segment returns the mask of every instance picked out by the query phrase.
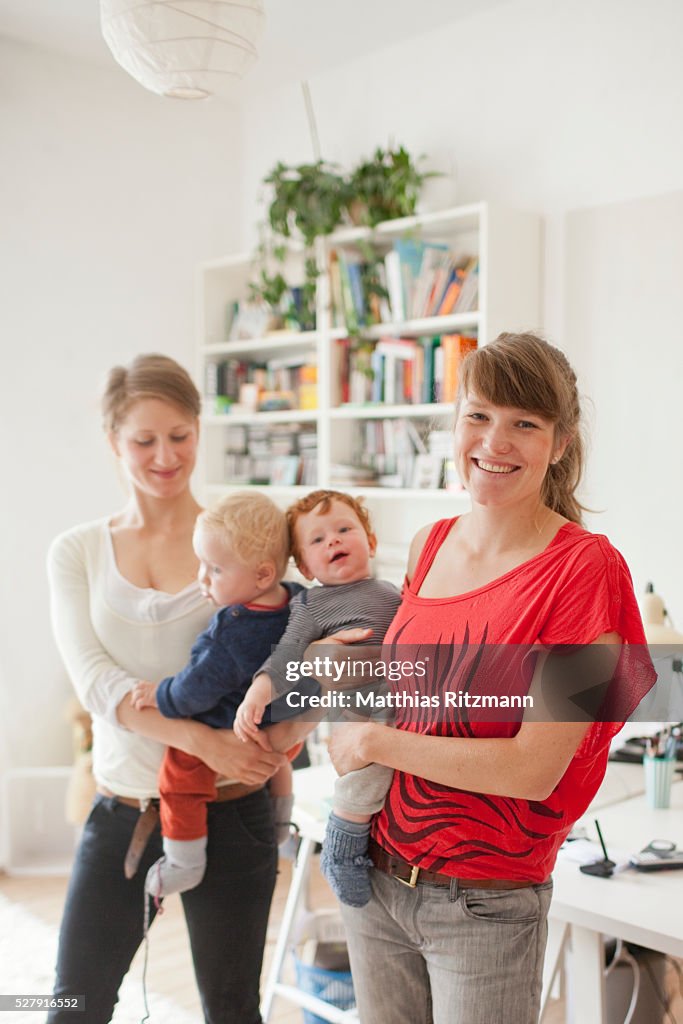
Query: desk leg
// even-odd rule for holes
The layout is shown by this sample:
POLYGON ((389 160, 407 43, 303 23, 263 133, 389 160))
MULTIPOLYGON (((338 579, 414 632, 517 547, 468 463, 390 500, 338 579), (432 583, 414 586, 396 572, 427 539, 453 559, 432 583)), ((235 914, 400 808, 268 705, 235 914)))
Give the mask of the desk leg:
POLYGON ((265 987, 261 1013, 264 1024, 268 1022, 280 974, 291 939, 296 917, 304 894, 310 859, 315 849, 316 841, 308 837, 303 837, 298 852, 272 962, 265 987))
POLYGON ((606 1020, 604 974, 604 949, 602 933, 572 924, 571 932, 572 946, 572 976, 569 980, 573 990, 574 1019, 581 1024, 605 1024, 606 1020))
POLYGON ((565 946, 569 931, 569 924, 558 920, 550 919, 548 923, 548 936, 543 971, 542 993, 539 1019, 542 1020, 553 985, 555 979, 562 962, 565 946))

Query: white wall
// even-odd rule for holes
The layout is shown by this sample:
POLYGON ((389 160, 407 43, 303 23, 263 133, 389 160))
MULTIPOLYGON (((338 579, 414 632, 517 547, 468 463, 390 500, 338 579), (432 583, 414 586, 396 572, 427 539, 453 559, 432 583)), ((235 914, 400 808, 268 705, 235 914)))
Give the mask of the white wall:
POLYGON ((605 533, 628 554, 630 567, 641 593, 646 580, 653 580, 679 628, 683 632, 683 545, 680 538, 683 503, 683 346, 680 339, 683 320, 683 190, 660 196, 577 211, 568 218, 566 274, 568 294, 577 298, 567 304, 567 337, 593 397, 594 433, 598 441, 590 456, 586 504, 600 512, 590 516, 591 529, 605 533))
MULTIPOLYGON (((644 467, 642 459, 623 472, 624 452, 613 460, 612 449, 619 441, 618 425, 638 407, 643 357, 651 359, 661 375, 680 363, 680 320, 673 316, 648 335, 647 355, 625 357, 619 330, 601 330, 601 366, 619 363, 619 389, 610 388, 604 373, 596 377, 570 321, 584 300, 593 308, 612 300, 597 281, 583 280, 587 293, 565 292, 567 252, 566 219, 573 209, 662 194, 683 188, 683 134, 680 129, 680 100, 683 84, 679 42, 683 34, 683 6, 676 0, 657 0, 646 6, 638 0, 519 0, 396 45, 320 75, 310 81, 323 155, 347 167, 389 139, 403 142, 413 154, 429 153, 439 166, 452 159, 457 167, 457 202, 486 198, 537 211, 545 216, 545 326, 548 335, 576 361, 583 392, 600 404, 591 450, 601 476, 596 503, 607 515, 591 519, 591 529, 612 531, 633 569, 638 592, 650 576, 659 582, 672 613, 683 629, 683 577, 672 516, 663 510, 683 508, 683 480, 678 452, 682 434, 676 406, 669 408, 669 444, 661 444, 656 418, 639 417, 650 493, 631 503, 644 467), (662 534, 657 546, 650 543, 653 532, 662 534)), ((312 149, 298 85, 251 102, 243 172, 247 197, 277 158, 295 163, 312 158, 312 149)), ((636 287, 651 288, 652 302, 659 301, 659 288, 648 274, 636 287)), ((657 239, 645 234, 640 255, 646 262, 657 239)), ((245 234, 257 215, 246 206, 245 234)), ((661 286, 680 290, 675 273, 661 286)), ((637 233, 630 234, 628 244, 637 244, 637 233)))
POLYGON ((123 500, 100 430, 96 396, 107 368, 142 351, 162 350, 192 367, 194 336, 193 277, 197 262, 238 245, 237 210, 241 191, 238 114, 225 106, 172 103, 149 94, 113 65, 110 71, 0 39, 0 121, 3 156, 0 161, 1 413, 4 488, 0 530, 0 760, 15 765, 68 762, 71 733, 60 715, 70 689, 50 635, 44 565, 48 540, 69 525, 113 511, 123 500))

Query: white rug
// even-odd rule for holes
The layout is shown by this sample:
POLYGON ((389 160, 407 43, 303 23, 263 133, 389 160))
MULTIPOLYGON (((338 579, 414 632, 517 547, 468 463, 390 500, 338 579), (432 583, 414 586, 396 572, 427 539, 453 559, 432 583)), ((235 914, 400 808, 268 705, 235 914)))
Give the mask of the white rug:
MULTIPOLYGON (((15 994, 48 995, 52 990, 57 944, 57 931, 26 911, 21 905, 13 903, 0 894, 0 994, 15 994)), ((140 1024, 144 1016, 143 993, 140 978, 131 976, 124 981, 112 1024, 140 1024)), ((191 1015, 164 997, 148 992, 149 1024, 199 1024, 199 1017, 191 1015)), ((46 1016, 45 1011, 8 1011, 0 1013, 0 1024, 43 1024, 46 1016)), ((83 1014, 83 1024, 87 1024, 87 1009, 83 1014)))

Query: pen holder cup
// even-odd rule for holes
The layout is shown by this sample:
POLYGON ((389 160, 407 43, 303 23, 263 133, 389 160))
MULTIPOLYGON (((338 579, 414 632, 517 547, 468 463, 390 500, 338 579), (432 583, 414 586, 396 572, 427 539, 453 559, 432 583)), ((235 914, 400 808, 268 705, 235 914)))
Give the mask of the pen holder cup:
POLYGON ((643 764, 645 776, 645 792, 648 805, 653 808, 669 808, 670 804, 671 791, 675 762, 674 758, 652 757, 645 755, 643 759, 643 764))

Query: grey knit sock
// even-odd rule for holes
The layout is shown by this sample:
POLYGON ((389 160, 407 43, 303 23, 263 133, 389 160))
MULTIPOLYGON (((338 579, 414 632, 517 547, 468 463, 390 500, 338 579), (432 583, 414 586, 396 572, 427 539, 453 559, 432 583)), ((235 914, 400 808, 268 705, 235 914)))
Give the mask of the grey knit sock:
POLYGON ((146 893, 154 897, 161 898, 175 892, 183 892, 193 888, 201 882, 206 868, 206 852, 207 836, 194 840, 183 841, 164 838, 163 843, 165 854, 152 865, 147 874, 145 884, 146 893))
POLYGON ((370 827, 369 823, 359 823, 347 821, 332 813, 328 819, 320 864, 323 873, 333 891, 340 901, 352 907, 363 907, 371 898, 371 890, 369 870, 373 864, 367 854, 370 827))

